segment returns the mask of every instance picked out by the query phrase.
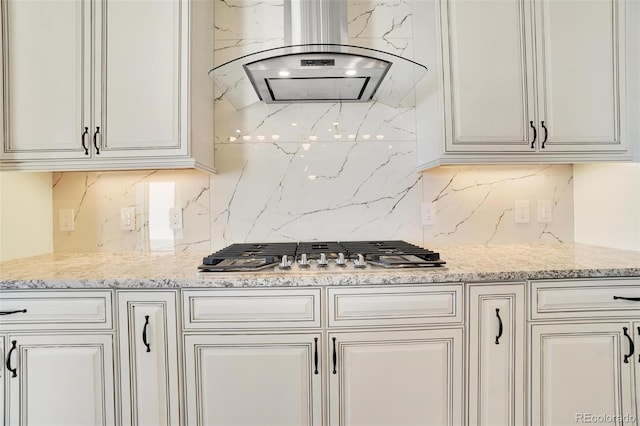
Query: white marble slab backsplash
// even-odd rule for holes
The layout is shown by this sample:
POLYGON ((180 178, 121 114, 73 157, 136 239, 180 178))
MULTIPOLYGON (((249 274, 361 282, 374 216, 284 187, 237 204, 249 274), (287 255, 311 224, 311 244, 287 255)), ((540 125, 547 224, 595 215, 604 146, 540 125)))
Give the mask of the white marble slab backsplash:
POLYGON ((441 167, 423 173, 423 201, 434 203, 437 225, 425 226, 424 245, 461 244, 503 244, 572 242, 574 238, 573 215, 573 167, 569 165, 520 165, 516 166, 487 166, 441 167), (530 223, 515 223, 515 200, 525 200, 530 202, 530 223), (550 200, 552 205, 552 223, 538 223, 538 200, 550 200))
POLYGON ((207 252, 235 242, 370 239, 402 239, 428 247, 461 244, 561 243, 573 241, 573 204, 572 165, 442 167, 419 174, 412 171, 415 160, 413 144, 405 142, 387 143, 358 143, 352 142, 325 144, 319 142, 307 144, 276 143, 250 144, 222 144, 218 146, 219 172, 216 176, 194 170, 86 173, 53 173, 54 215, 54 250, 58 252, 76 251, 176 251, 207 252), (531 204, 531 223, 514 224, 514 200, 529 200, 531 204), (58 232, 58 210, 69 208, 75 211, 75 232, 58 232), (136 227, 135 231, 121 231, 119 210, 123 207, 136 207, 136 227), (420 205, 422 201, 434 202, 438 222, 432 226, 421 226, 420 205), (552 199, 553 222, 537 223, 536 201, 552 199), (183 208, 183 230, 171 230, 168 224, 168 208, 171 204, 183 208))
POLYGON ((173 171, 80 172, 53 173, 54 252, 102 251, 171 251, 192 251, 207 252, 210 247, 210 177, 208 173, 192 170, 173 171), (59 232, 58 221, 59 209, 74 209, 75 231, 59 232), (135 207, 135 230, 121 230, 121 211, 123 207, 135 207), (171 205, 182 209, 184 227, 180 230, 170 229, 168 209, 171 205))

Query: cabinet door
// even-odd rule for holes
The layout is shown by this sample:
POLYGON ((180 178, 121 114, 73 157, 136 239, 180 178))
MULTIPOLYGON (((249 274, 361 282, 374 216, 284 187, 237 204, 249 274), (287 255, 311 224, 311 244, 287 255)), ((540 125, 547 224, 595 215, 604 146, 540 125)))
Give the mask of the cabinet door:
POLYGON ((469 353, 468 385, 469 393, 469 424, 493 426, 506 425, 525 425, 524 408, 525 404, 524 387, 525 368, 524 363, 524 339, 525 333, 524 284, 499 285, 473 285, 469 287, 469 313, 468 317, 469 353))
POLYGON ((2 2, 3 54, 2 60, 4 131, 2 160, 81 158, 86 157, 82 144, 82 134, 89 121, 90 95, 90 35, 89 31, 90 1, 7 0, 2 2))
POLYGON ((95 100, 95 114, 92 132, 99 130, 96 140, 100 147, 99 157, 125 157, 175 155, 186 155, 188 146, 187 95, 189 48, 188 39, 189 9, 187 0, 149 1, 135 0, 131 1, 101 0, 97 9, 97 22, 101 22, 103 26, 96 26, 95 67, 97 85, 95 100))
POLYGON ((176 316, 176 292, 148 291, 123 291, 118 293, 120 371, 121 377, 120 390, 122 405, 122 424, 127 425, 169 426, 180 424, 179 405, 179 389, 178 374, 179 366, 177 321, 176 316))
POLYGON ((15 376, 7 370, 9 383, 8 390, 9 423, 13 425, 82 426, 98 425, 103 426, 115 424, 113 343, 111 334, 63 334, 19 335, 9 335, 7 341, 11 354, 7 364, 15 368, 15 376))
POLYGON ((624 58, 624 14, 625 2, 614 0, 574 1, 538 0, 536 4, 537 46, 539 120, 544 121, 547 131, 540 128, 541 142, 546 138, 544 151, 594 151, 627 149, 624 134, 624 58))
POLYGON ((633 414, 632 398, 633 392, 632 362, 625 363, 624 359, 629 350, 628 338, 622 333, 624 328, 631 332, 629 323, 572 323, 540 325, 536 324, 531 327, 531 425, 564 425, 589 422, 587 415, 604 415, 621 418, 633 414))
POLYGON ((6 400, 5 399, 5 389, 6 381, 8 380, 7 375, 7 371, 5 367, 5 363, 6 359, 5 354, 6 354, 5 349, 5 337, 0 335, 0 424, 6 424, 5 415, 6 412, 5 407, 6 400))
POLYGON ((636 410, 634 414, 636 421, 636 425, 640 425, 640 320, 633 323, 633 329, 635 333, 635 351, 633 360, 635 373, 635 387, 636 405, 635 403, 636 410))
POLYGON ((522 0, 484 0, 480 1, 458 0, 442 0, 440 4, 442 33, 444 76, 445 124, 446 152, 493 151, 507 152, 530 151, 533 134, 529 121, 535 122, 534 88, 533 83, 533 59, 528 1, 522 0))
POLYGON ((322 425, 321 367, 315 364, 320 355, 321 334, 284 334, 280 335, 186 335, 185 340, 185 376, 188 425, 212 425, 281 426, 322 425))
POLYGON ((329 408, 331 425, 364 425, 368 426, 383 425, 462 425, 462 382, 463 378, 462 343, 462 329, 451 329, 415 331, 358 332, 330 333, 328 342, 331 353, 329 360, 329 408))

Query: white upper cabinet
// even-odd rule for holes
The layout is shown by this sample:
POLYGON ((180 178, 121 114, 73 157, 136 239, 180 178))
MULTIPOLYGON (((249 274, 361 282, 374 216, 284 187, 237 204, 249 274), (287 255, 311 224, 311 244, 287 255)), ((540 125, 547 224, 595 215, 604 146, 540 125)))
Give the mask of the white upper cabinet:
POLYGON ((425 167, 439 164, 521 162, 566 162, 632 159, 627 135, 625 87, 626 57, 625 2, 614 0, 573 1, 555 0, 441 0, 438 4, 440 28, 444 114, 444 145, 437 158, 426 158, 425 167))
POLYGON ((195 166, 213 171, 213 83, 206 73, 213 65, 213 12, 211 3, 203 0, 136 1, 30 1, 8 0, 3 3, 3 74, 5 82, 3 98, 4 137, 0 165, 3 169, 88 170, 145 168, 183 168, 195 166))

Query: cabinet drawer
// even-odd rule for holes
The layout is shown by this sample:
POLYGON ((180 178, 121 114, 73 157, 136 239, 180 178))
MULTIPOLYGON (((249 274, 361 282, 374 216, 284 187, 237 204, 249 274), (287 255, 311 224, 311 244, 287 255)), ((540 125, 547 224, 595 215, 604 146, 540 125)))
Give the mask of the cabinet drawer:
POLYGON ((84 290, 76 291, 71 290, 59 291, 49 291, 34 290, 30 291, 1 291, 0 296, 0 310, 4 313, 19 311, 15 313, 0 315, 0 329, 5 330, 37 329, 43 329, 69 330, 76 329, 112 329, 112 292, 107 290, 88 291, 84 290))
POLYGON ((183 317, 185 329, 233 329, 244 328, 248 329, 277 328, 309 328, 320 327, 320 289, 283 290, 275 289, 214 289, 210 290, 183 290, 183 317))
POLYGON ((624 317, 630 316, 636 318, 640 317, 640 300, 628 300, 619 298, 640 299, 640 278, 619 278, 613 279, 558 280, 548 281, 531 281, 531 319, 564 318, 624 317))
POLYGON ((328 289, 328 321, 330 327, 341 327, 375 325, 380 326, 428 324, 433 323, 462 323, 461 305, 462 301, 462 285, 456 285, 438 286, 427 285, 419 287, 345 288, 328 289))

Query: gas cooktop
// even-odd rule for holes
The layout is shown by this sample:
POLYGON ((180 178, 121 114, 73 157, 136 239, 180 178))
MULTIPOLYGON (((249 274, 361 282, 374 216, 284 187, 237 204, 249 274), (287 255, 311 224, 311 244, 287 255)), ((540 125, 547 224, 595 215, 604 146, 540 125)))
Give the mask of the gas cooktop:
POLYGON ((255 243, 233 244, 204 258, 202 264, 197 268, 201 272, 282 271, 303 270, 324 271, 373 269, 418 268, 442 268, 446 262, 440 260, 439 253, 399 240, 392 241, 364 241, 277 243, 255 243))

